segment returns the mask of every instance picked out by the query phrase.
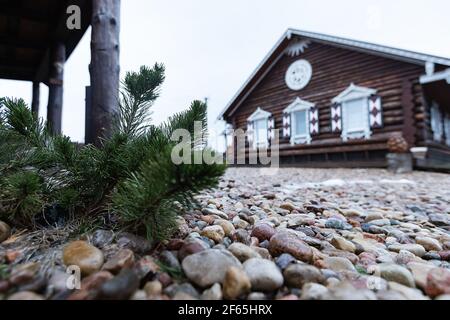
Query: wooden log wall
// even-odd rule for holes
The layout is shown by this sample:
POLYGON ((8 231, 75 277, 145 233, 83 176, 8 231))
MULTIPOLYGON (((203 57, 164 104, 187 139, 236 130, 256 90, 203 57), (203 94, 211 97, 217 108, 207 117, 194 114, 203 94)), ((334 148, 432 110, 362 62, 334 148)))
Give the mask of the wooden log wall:
MULTIPOLYGON (((275 128, 282 128, 282 111, 298 97, 304 100, 315 103, 319 110, 319 116, 320 134, 313 137, 312 145, 301 145, 291 146, 288 139, 280 141, 280 154, 288 155, 302 153, 310 153, 315 148, 319 152, 324 152, 331 147, 337 152, 350 149, 361 150, 361 145, 377 145, 377 148, 386 149, 385 143, 392 132, 403 132, 410 124, 423 126, 422 119, 413 114, 423 108, 421 88, 415 80, 424 73, 424 68, 420 66, 318 43, 312 43, 301 56, 291 57, 285 55, 259 83, 238 108, 228 121, 235 123, 235 128, 246 128, 247 118, 259 107, 272 113, 275 117, 275 128), (361 140, 343 143, 339 133, 331 133, 331 100, 348 87, 352 82, 359 86, 372 88, 377 90, 382 99, 384 128, 373 130, 373 134, 370 140, 361 140), (285 84, 285 74, 290 64, 299 59, 306 59, 311 63, 313 70, 313 75, 309 84, 303 89, 299 91, 290 90, 285 84), (404 106, 406 100, 409 105, 404 106)), ((407 133, 411 142, 424 139, 422 130, 407 133)))

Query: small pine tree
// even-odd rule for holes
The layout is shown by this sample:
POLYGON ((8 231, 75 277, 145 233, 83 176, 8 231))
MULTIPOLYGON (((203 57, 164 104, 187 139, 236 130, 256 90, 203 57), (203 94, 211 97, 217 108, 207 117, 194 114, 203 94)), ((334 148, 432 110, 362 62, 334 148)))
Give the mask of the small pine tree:
MULTIPOLYGON (((177 142, 170 139, 176 129, 186 129, 194 136, 194 121, 200 121, 202 126, 201 146, 206 144, 206 104, 195 100, 188 110, 175 115, 159 126, 150 124, 150 108, 158 97, 164 78, 164 65, 156 64, 151 68, 143 66, 138 72, 128 72, 123 82, 119 100, 119 111, 115 118, 114 131, 110 138, 102 140, 101 147, 73 144, 67 136, 50 134, 45 123, 33 115, 23 100, 6 98, 0 99, 0 218, 15 223, 30 226, 34 216, 50 208, 59 207, 76 216, 109 213, 117 217, 120 225, 139 232, 143 229, 150 240, 161 240, 170 236, 176 226, 176 219, 183 209, 188 209, 195 205, 194 196, 202 190, 215 186, 226 168, 222 164, 174 164, 171 160, 171 153, 177 142)), ((190 157, 203 150, 192 149, 190 157)))

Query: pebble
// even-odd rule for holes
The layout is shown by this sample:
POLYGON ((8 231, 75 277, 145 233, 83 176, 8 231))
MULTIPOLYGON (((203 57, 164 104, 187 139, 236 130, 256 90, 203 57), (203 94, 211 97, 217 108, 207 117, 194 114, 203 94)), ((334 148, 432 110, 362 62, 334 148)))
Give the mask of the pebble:
POLYGON ((223 295, 225 299, 231 300, 236 299, 250 292, 251 288, 251 284, 250 279, 247 275, 242 269, 234 267, 230 267, 226 272, 223 282, 223 295))
POLYGON ((442 251, 443 249, 441 245, 438 240, 432 238, 426 237, 416 237, 415 239, 417 244, 421 245, 428 251, 442 251))
POLYGON ((415 289, 408 286, 405 286, 397 282, 389 282, 388 284, 390 290, 395 291, 399 293, 403 296, 402 299, 411 300, 416 300, 414 301, 421 300, 429 300, 429 298, 424 295, 421 290, 415 289))
POLYGON ((375 220, 380 220, 384 218, 383 214, 380 212, 374 211, 376 212, 370 212, 366 217, 364 221, 367 223, 368 223, 375 220))
POLYGON ((301 294, 300 299, 303 300, 322 300, 327 296, 328 292, 328 288, 320 284, 316 283, 307 283, 303 285, 301 294))
POLYGON ((224 229, 219 225, 212 225, 214 226, 209 226, 204 228, 201 232, 200 234, 212 240, 216 243, 220 243, 223 239, 225 235, 224 229))
POLYGON ((11 234, 11 229, 9 225, 2 221, 0 221, 0 243, 1 243, 9 238, 11 234))
POLYGON ((288 253, 297 259, 306 262, 311 262, 313 257, 313 252, 311 247, 294 235, 286 232, 279 232, 273 236, 270 240, 269 245, 269 250, 272 255, 276 257, 284 253, 288 253))
POLYGON ((287 268, 290 264, 295 263, 298 261, 291 255, 287 253, 284 253, 282 254, 276 258, 275 262, 280 269, 283 270, 287 268))
POLYGON ((281 204, 280 207, 282 209, 290 211, 296 210, 298 208, 295 205, 289 202, 285 202, 281 204))
POLYGON ((102 299, 119 300, 125 300, 131 297, 134 292, 138 289, 139 285, 139 279, 137 275, 134 270, 127 269, 123 269, 118 275, 102 284, 99 290, 99 295, 102 299))
POLYGON ((203 241, 193 239, 183 244, 177 254, 179 260, 182 261, 188 256, 205 250, 209 248, 208 247, 203 241))
POLYGON ((388 219, 379 219, 375 220, 371 220, 369 223, 369 225, 381 227, 385 226, 389 226, 391 223, 392 222, 388 219))
POLYGON ((341 230, 351 230, 352 228, 352 226, 346 222, 336 218, 330 218, 326 221, 325 226, 327 228, 329 228, 341 230))
POLYGON ((114 274, 115 274, 119 273, 122 269, 126 268, 130 268, 134 265, 135 259, 134 254, 131 250, 127 249, 120 249, 116 254, 103 265, 102 269, 110 272, 114 274))
POLYGON ((426 294, 431 297, 435 297, 446 294, 450 294, 450 270, 442 268, 434 268, 428 273, 427 277, 427 281, 425 289, 426 294))
POLYGON ((214 249, 211 249, 190 255, 183 260, 182 265, 183 270, 188 279, 200 287, 204 288, 212 286, 215 283, 222 283, 228 268, 233 266, 239 268, 243 267, 237 258, 227 251, 214 249))
POLYGON ((33 262, 29 262, 31 263, 28 263, 16 266, 11 272, 9 279, 9 282, 14 285, 23 285, 30 282, 30 281, 34 279, 36 275, 37 275, 40 268, 40 264, 33 262))
POLYGON ((109 230, 104 230, 100 229, 95 231, 92 235, 91 241, 94 246, 101 249, 109 245, 113 242, 115 236, 113 231, 109 230))
POLYGON ((126 232, 122 232, 116 237, 117 241, 117 244, 122 248, 126 248, 131 250, 135 253, 143 255, 149 252, 152 248, 152 244, 146 239, 142 237, 126 232))
POLYGON ((264 259, 257 258, 253 258, 246 261, 243 266, 246 273, 249 276, 252 288, 252 290, 261 291, 272 291, 280 288, 283 284, 284 279, 282 274, 274 262, 264 259))
POLYGON ((102 251, 84 241, 74 241, 65 246, 63 252, 63 263, 67 266, 75 265, 79 267, 83 275, 89 275, 99 270, 102 266, 104 261, 104 257, 102 251))
POLYGON ((110 272, 106 271, 101 271, 93 274, 85 278, 81 282, 81 289, 74 292, 68 297, 68 300, 91 300, 97 298, 98 294, 98 291, 102 285, 106 282, 110 280, 114 277, 110 272))
POLYGON ((327 257, 323 260, 323 264, 324 268, 339 272, 340 271, 347 271, 356 272, 356 270, 354 266, 349 259, 341 257, 327 257))
POLYGON ((411 272, 413 276, 416 286, 421 287, 419 288, 425 289, 427 282, 427 278, 428 274, 431 270, 436 268, 436 267, 430 264, 415 262, 411 262, 407 264, 407 267, 411 272))
POLYGON ((265 294, 261 292, 253 292, 248 295, 247 299, 251 301, 256 301, 267 300, 267 298, 265 294))
POLYGON ((285 282, 289 287, 297 288, 301 288, 307 283, 323 283, 325 279, 320 270, 313 266, 305 264, 291 264, 285 269, 283 273, 285 282))
POLYGON ((239 261, 244 262, 252 258, 261 258, 260 254, 250 247, 242 243, 237 242, 232 244, 228 247, 228 249, 239 261))
POLYGON ((237 216, 233 218, 232 222, 235 227, 239 229, 246 229, 249 225, 250 224, 246 221, 237 216))
POLYGON ((175 270, 181 270, 181 266, 177 258, 171 251, 165 250, 159 254, 160 261, 168 267, 175 270))
POLYGON ((209 208, 205 208, 201 210, 204 215, 215 215, 223 219, 227 220, 229 218, 227 214, 217 209, 209 208))
POLYGON ((379 276, 388 281, 396 282, 403 285, 408 287, 415 288, 415 282, 413 276, 410 271, 406 268, 396 264, 382 263, 384 264, 379 264, 373 268, 375 273, 375 275, 379 276))
POLYGON ((356 246, 351 242, 342 237, 336 236, 334 236, 330 242, 333 246, 340 250, 348 251, 349 252, 354 253, 356 250, 356 246))
POLYGON ((148 298, 156 297, 160 295, 162 292, 162 285, 160 281, 156 280, 152 281, 150 281, 145 284, 144 286, 144 290, 148 298))
POLYGON ((233 224, 229 221, 221 219, 214 221, 215 226, 216 225, 217 225, 221 226, 226 236, 230 236, 235 232, 235 228, 233 224))
POLYGON ((395 258, 396 263, 400 264, 401 265, 407 265, 407 264, 416 260, 416 256, 411 252, 406 250, 400 250, 398 254, 395 258))
POLYGON ((426 252, 425 248, 421 245, 417 244, 397 244, 389 246, 389 250, 396 252, 400 252, 400 250, 405 250, 410 252, 419 257, 422 257, 426 252))
POLYGON ((251 244, 251 238, 249 234, 246 230, 242 229, 238 229, 237 231, 233 233, 232 237, 231 237, 234 242, 240 242, 249 245, 251 244))
POLYGON ((189 299, 187 300, 194 299, 199 299, 200 295, 196 288, 191 284, 187 282, 179 284, 175 283, 173 284, 164 289, 163 292, 168 295, 168 296, 173 298, 178 297, 182 300, 189 299), (180 294, 184 294, 181 297, 180 294), (180 298, 183 297, 183 299, 180 298))
POLYGON ((276 230, 271 226, 270 225, 265 223, 262 223, 255 226, 252 231, 251 234, 252 237, 256 237, 260 241, 270 240, 272 236, 276 233, 276 230))
POLYGON ((201 298, 203 300, 213 301, 214 300, 222 300, 223 297, 221 285, 219 283, 215 283, 211 288, 207 289, 202 293, 201 298))

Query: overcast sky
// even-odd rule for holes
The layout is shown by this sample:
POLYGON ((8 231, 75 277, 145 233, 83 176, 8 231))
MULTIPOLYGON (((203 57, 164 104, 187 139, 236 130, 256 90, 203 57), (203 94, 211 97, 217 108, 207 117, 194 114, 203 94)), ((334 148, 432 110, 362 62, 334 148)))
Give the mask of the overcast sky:
MULTIPOLYGON (((154 105, 153 121, 158 124, 172 114, 187 108, 192 100, 208 97, 210 128, 221 128, 216 119, 220 112, 288 27, 382 44, 446 57, 450 57, 450 1, 446 0, 268 0, 122 0, 121 23, 121 72, 138 69, 141 64, 152 65, 156 62, 162 62, 167 66, 166 79, 161 96, 154 105)), ((76 141, 84 141, 84 87, 89 84, 88 66, 90 59, 90 29, 66 64, 63 119, 63 132, 76 141)), ((31 101, 31 83, 0 80, 0 96, 16 96, 31 101)), ((46 86, 41 85, 41 105, 40 114, 45 117, 48 91, 46 86)))

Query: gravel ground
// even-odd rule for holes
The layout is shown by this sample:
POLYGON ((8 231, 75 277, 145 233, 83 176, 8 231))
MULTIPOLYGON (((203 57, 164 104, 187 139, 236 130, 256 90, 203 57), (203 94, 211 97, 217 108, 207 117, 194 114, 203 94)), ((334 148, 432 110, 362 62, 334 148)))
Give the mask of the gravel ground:
MULTIPOLYGON (((244 299, 254 300, 275 299, 295 300, 299 299, 406 300, 450 299, 450 175, 421 172, 399 175, 376 169, 260 169, 230 168, 217 188, 203 193, 197 197, 201 207, 180 217, 178 232, 172 239, 154 247, 144 239, 127 233, 115 234, 108 230, 98 230, 79 241, 51 246, 53 267, 46 267, 46 277, 40 276, 41 260, 36 257, 13 267, 0 282, 0 297, 11 299, 244 299), (70 265, 79 266, 82 275, 81 290, 69 290, 66 285, 68 276, 64 269, 70 265)), ((7 264, 22 256, 5 242, 0 247, 0 258, 7 264)))

